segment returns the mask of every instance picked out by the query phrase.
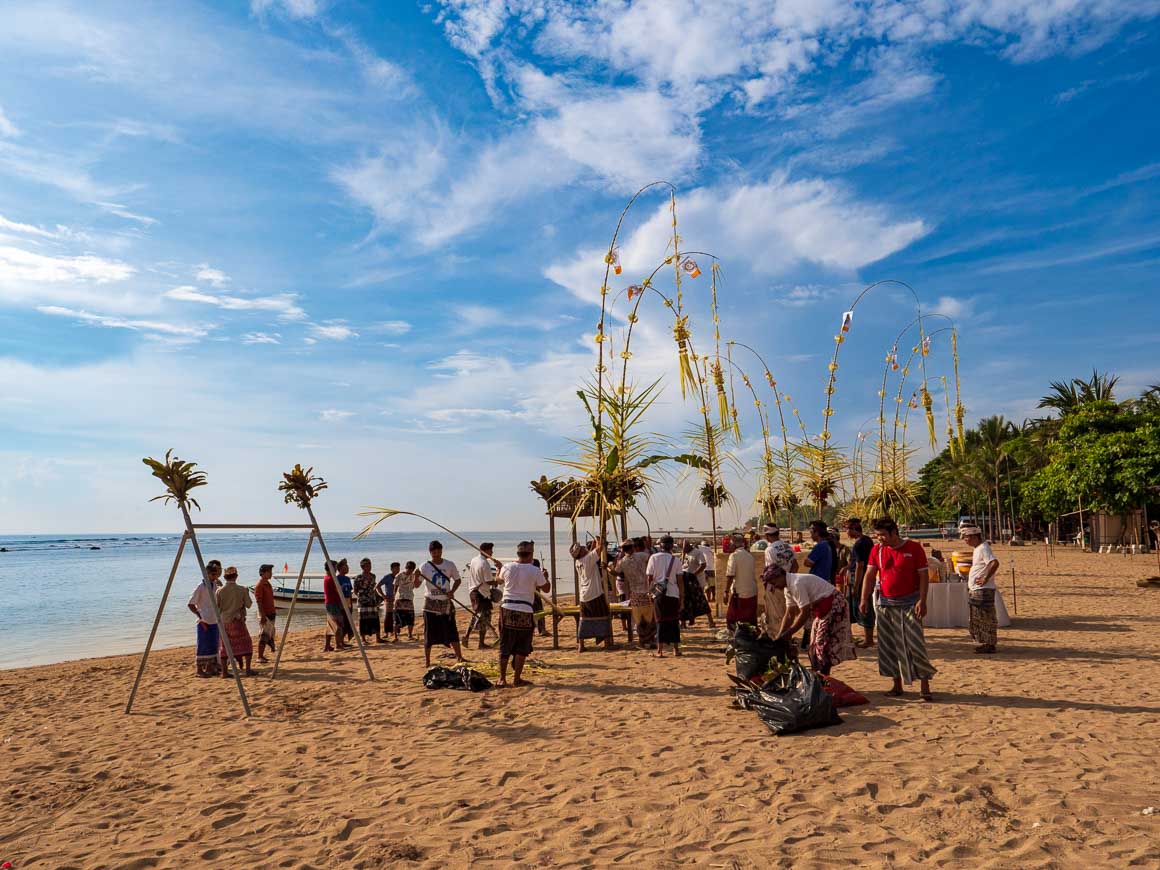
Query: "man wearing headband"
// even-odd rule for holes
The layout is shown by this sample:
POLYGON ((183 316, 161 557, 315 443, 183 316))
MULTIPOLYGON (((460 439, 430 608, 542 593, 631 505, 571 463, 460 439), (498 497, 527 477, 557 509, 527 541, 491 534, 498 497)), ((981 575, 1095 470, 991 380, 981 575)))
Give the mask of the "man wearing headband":
POLYGON ((529 684, 521 678, 527 656, 533 651, 533 639, 535 631, 534 604, 538 591, 546 592, 551 588, 541 569, 533 564, 534 543, 530 541, 521 541, 517 546, 517 562, 505 565, 499 570, 498 584, 502 589, 502 598, 500 611, 500 648, 499 657, 500 679, 499 686, 505 689, 508 685, 507 678, 508 660, 512 660, 514 683, 517 687, 529 684))
POLYGON ((608 649, 612 649, 612 635, 611 614, 604 582, 603 562, 605 555, 604 539, 597 537, 586 546, 576 542, 570 549, 570 554, 575 561, 579 579, 579 595, 580 617, 577 629, 578 652, 585 652, 584 640, 588 639, 601 640, 608 649))
POLYGON ((460 641, 452 599, 461 582, 461 578, 455 563, 443 558, 443 548, 440 541, 434 540, 429 543, 430 558, 420 569, 420 575, 425 582, 425 594, 423 615, 425 632, 425 643, 424 650, 426 667, 430 667, 431 648, 435 645, 451 647, 458 661, 464 661, 461 650, 460 641))
POLYGON ((995 556, 989 543, 984 540, 980 528, 973 526, 961 529, 962 538, 973 550, 971 566, 968 579, 968 590, 970 609, 970 634, 979 645, 973 651, 978 654, 994 654, 997 647, 997 619, 995 601, 997 589, 995 578, 1000 563, 995 556))
POLYGON ((727 606, 726 619, 727 626, 731 631, 738 623, 757 624, 758 593, 754 558, 748 549, 748 542, 742 535, 732 541, 738 548, 729 553, 726 571, 727 583, 725 593, 727 606))
POLYGON ((764 614, 765 632, 772 640, 780 633, 786 610, 785 597, 781 589, 771 583, 772 569, 775 565, 787 563, 791 566, 785 570, 796 571, 796 558, 790 545, 780 539, 780 528, 774 524, 767 524, 762 527, 762 534, 766 542, 763 559, 761 609, 764 614))
MULTIPOLYGON (((244 667, 246 676, 252 676, 252 642, 246 623, 246 610, 253 604, 249 588, 237 585, 238 569, 233 566, 228 566, 224 573, 225 584, 216 592, 216 599, 222 622, 222 634, 229 639, 236 664, 239 668, 244 667)), ((223 639, 220 648, 220 661, 223 678, 229 678, 228 656, 223 639)))
POLYGON ((474 612, 467 630, 467 636, 464 645, 469 645, 470 637, 474 629, 478 626, 479 636, 479 649, 486 649, 485 633, 490 624, 493 605, 491 594, 494 585, 495 575, 494 571, 502 568, 502 562, 493 559, 494 543, 484 541, 480 546, 480 552, 467 564, 469 600, 474 612))

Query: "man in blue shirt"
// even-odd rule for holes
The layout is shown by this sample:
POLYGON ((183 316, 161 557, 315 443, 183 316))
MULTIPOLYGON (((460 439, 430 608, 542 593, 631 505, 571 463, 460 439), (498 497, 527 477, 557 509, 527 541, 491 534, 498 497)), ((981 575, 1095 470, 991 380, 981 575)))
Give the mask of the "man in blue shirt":
POLYGON ((833 582, 834 550, 830 542, 827 527, 824 521, 820 520, 810 522, 810 538, 814 545, 805 561, 807 572, 820 577, 828 582, 833 582))

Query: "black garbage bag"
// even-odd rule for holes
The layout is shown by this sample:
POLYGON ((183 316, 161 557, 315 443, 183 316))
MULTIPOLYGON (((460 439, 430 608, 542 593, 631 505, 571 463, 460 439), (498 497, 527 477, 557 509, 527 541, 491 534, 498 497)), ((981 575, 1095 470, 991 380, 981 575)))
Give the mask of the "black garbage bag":
POLYGON ((840 723, 841 719, 833 703, 832 695, 825 691, 823 678, 795 663, 787 671, 768 681, 759 689, 752 692, 742 705, 755 711, 760 719, 774 734, 782 735, 840 723))
POLYGON ((788 661, 793 658, 792 648, 787 640, 774 641, 764 634, 760 634, 750 625, 743 623, 736 625, 730 645, 735 657, 735 667, 737 676, 744 680, 751 680, 762 675, 767 671, 771 660, 788 661))
POLYGON ((448 668, 436 665, 430 668, 423 676, 423 685, 429 689, 452 689, 476 692, 482 691, 492 688, 492 684, 484 674, 469 668, 465 665, 460 665, 454 668, 448 668))

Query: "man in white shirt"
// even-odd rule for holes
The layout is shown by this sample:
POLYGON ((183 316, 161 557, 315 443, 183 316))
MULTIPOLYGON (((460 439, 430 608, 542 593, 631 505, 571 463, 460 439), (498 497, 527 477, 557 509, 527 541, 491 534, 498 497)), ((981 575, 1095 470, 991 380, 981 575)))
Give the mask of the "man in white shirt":
POLYGON ((999 562, 993 552, 989 543, 983 540, 981 529, 972 526, 961 529, 963 540, 973 549, 972 562, 968 578, 968 591, 970 607, 970 633, 979 645, 973 650, 978 654, 992 654, 996 652, 997 642, 997 618, 995 604, 997 588, 994 578, 999 567, 999 562))
POLYGON ((485 642, 485 632, 490 627, 493 605, 491 594, 494 587, 495 571, 502 569, 502 562, 493 558, 494 543, 484 541, 480 546, 480 552, 467 565, 469 600, 473 613, 463 646, 468 647, 471 634, 478 626, 479 636, 479 650, 489 647, 485 642))
POLYGON ((196 659, 197 677, 213 677, 221 671, 218 666, 219 646, 219 629, 215 599, 215 591, 220 586, 221 562, 215 559, 206 564, 206 571, 213 590, 203 582, 198 582, 189 600, 187 607, 198 618, 196 636, 197 640, 196 659))
POLYGON ((577 629, 578 652, 585 652, 584 641, 590 639, 603 641, 607 649, 612 649, 612 618, 604 582, 604 563, 606 556, 605 544, 602 538, 596 538, 586 546, 578 543, 573 545, 570 552, 576 563, 579 578, 580 618, 577 629))
POLYGON ((517 546, 517 562, 501 567, 499 574, 499 583, 503 590, 500 617, 500 687, 506 689, 508 660, 512 659, 515 687, 530 685, 521 677, 526 658, 533 650, 535 597, 538 591, 547 592, 551 587, 542 570, 533 564, 534 544, 530 541, 522 541, 517 546))
POLYGON ((424 612, 425 644, 424 648, 426 667, 430 667, 431 648, 435 645, 448 646, 452 648, 458 661, 464 661, 460 645, 460 641, 452 599, 461 582, 457 567, 452 561, 443 559, 443 548, 441 542, 434 540, 429 545, 430 558, 420 569, 420 575, 425 582, 424 612))
POLYGON ((663 645, 668 644, 673 646, 675 656, 680 656, 680 613, 684 597, 680 558, 673 552, 674 542, 672 536, 666 535, 660 539, 660 551, 650 556, 646 571, 646 575, 653 594, 657 620, 656 657, 663 657, 663 645))
POLYGON ((755 560, 748 549, 748 540, 742 537, 736 540, 737 548, 729 556, 726 571, 727 582, 726 591, 727 610, 726 617, 727 626, 731 631, 739 622, 756 626, 757 620, 758 601, 755 560))
POLYGON ((780 528, 770 523, 762 527, 762 533, 766 542, 763 557, 761 609, 764 613, 765 633, 772 639, 776 638, 781 629, 786 610, 786 601, 783 591, 775 587, 767 578, 770 567, 776 564, 776 558, 784 558, 784 554, 788 553, 788 557, 793 563, 790 569, 796 569, 796 558, 790 545, 780 539, 780 528))

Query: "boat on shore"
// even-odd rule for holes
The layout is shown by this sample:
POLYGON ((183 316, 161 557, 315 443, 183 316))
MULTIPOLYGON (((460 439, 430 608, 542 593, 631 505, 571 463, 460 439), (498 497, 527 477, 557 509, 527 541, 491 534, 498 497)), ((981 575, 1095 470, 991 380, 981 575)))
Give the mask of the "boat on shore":
MULTIPOLYGON (((324 597, 322 589, 323 574, 303 574, 303 581, 298 593, 296 608, 311 611, 324 611, 324 597)), ((276 607, 280 610, 288 610, 294 595, 294 589, 298 575, 294 573, 275 573, 272 578, 273 594, 276 607)))

